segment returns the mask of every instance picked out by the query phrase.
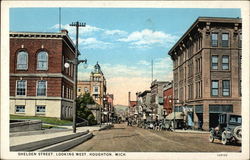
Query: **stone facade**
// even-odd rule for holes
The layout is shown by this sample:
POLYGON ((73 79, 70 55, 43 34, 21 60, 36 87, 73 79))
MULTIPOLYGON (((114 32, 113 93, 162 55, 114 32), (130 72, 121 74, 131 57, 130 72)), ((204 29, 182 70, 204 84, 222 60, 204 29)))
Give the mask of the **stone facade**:
POLYGON ((163 105, 163 91, 164 85, 166 85, 170 83, 171 82, 163 81, 158 81, 156 80, 151 83, 151 104, 152 116, 153 120, 155 120, 157 116, 159 120, 160 119, 161 119, 165 118, 163 116, 164 112, 163 105))
POLYGON ((86 93, 88 93, 92 96, 96 103, 96 105, 92 105, 92 107, 89 107, 95 117, 95 118, 97 121, 97 123, 103 122, 108 118, 104 118, 105 109, 104 105, 106 105, 105 102, 107 97, 106 90, 106 80, 104 75, 99 64, 98 63, 94 66, 94 70, 90 73, 90 79, 88 80, 82 81, 78 81, 77 88, 77 94, 78 96, 83 95, 86 93))
POLYGON ((223 112, 231 112, 237 114, 241 114, 241 31, 242 23, 240 18, 222 18, 200 17, 193 24, 173 47, 168 53, 171 57, 173 61, 173 78, 174 76, 173 85, 174 99, 179 99, 179 104, 175 103, 175 110, 184 110, 188 112, 193 122, 193 127, 198 129, 198 125, 201 125, 203 129, 207 130, 211 127, 215 127, 218 123, 218 115, 223 112))
POLYGON ((92 96, 96 103, 103 106, 104 98, 106 95, 106 80, 104 75, 99 64, 98 63, 94 66, 94 70, 91 72, 90 76, 90 80, 84 81, 78 81, 78 85, 77 83, 78 88, 77 95, 83 95, 86 93, 90 93, 91 97, 92 96))
POLYGON ((72 118, 73 96, 73 87, 74 83, 73 78, 73 67, 72 63, 68 69, 64 68, 64 64, 67 59, 73 60, 74 55, 75 46, 65 30, 60 33, 42 33, 12 32, 10 34, 10 114, 36 116, 56 117, 62 119, 72 118))

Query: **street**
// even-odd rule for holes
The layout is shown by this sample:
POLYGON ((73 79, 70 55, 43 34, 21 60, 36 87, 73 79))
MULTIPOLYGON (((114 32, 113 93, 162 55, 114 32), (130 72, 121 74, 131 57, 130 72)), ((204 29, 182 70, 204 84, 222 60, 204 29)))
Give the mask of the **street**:
POLYGON ((233 144, 227 145, 223 145, 217 140, 213 143, 209 143, 208 139, 209 133, 181 133, 166 131, 159 131, 142 129, 142 128, 128 126, 124 123, 125 124, 115 124, 114 128, 108 130, 98 131, 93 132, 94 137, 91 139, 69 150, 70 151, 83 151, 87 152, 100 151, 109 151, 138 152, 240 152, 242 146, 233 144))

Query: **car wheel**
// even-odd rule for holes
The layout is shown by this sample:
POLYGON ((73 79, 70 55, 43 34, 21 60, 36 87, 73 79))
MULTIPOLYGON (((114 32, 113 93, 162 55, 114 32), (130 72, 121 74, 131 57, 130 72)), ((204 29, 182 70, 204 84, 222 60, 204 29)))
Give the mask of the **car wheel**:
POLYGON ((234 130, 233 134, 234 132, 234 137, 235 137, 237 141, 241 141, 242 139, 242 131, 241 126, 237 126, 234 130))
POLYGON ((226 145, 228 141, 226 136, 226 132, 225 131, 222 133, 222 137, 221 141, 223 145, 226 145))
POLYGON ((209 140, 210 143, 213 143, 214 142, 214 138, 213 133, 210 133, 209 140))

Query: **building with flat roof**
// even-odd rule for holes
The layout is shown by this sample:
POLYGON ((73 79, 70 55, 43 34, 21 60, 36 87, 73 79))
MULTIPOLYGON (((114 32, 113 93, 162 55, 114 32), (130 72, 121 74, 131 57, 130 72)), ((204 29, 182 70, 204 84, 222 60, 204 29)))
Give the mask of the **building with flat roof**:
POLYGON ((72 63, 68 69, 64 68, 64 64, 67 59, 73 60, 75 53, 75 45, 68 35, 68 33, 65 29, 60 33, 51 33, 29 32, 10 32, 10 106, 10 114, 30 116, 35 116, 56 117, 62 119, 68 119, 72 118, 73 97, 74 73, 74 67, 72 63))
POLYGON ((228 112, 237 114, 241 114, 241 62, 242 26, 242 22, 240 18, 226 18, 204 17, 199 17, 170 50, 168 53, 171 57, 173 61, 173 83, 174 105, 175 111, 184 111, 188 113, 189 124, 195 128, 201 127, 207 131, 210 127, 218 126, 218 115, 224 112, 228 112))

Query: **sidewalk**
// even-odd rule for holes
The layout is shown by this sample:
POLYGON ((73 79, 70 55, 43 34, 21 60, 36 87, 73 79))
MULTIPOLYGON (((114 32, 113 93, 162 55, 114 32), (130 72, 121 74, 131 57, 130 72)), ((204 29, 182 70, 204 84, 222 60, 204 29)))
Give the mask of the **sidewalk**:
POLYGON ((191 129, 187 130, 189 129, 186 130, 180 129, 176 129, 172 132, 185 133, 196 133, 203 134, 207 134, 210 132, 208 131, 194 130, 189 130, 191 129))
MULTIPOLYGON (((62 126, 68 129, 49 129, 38 131, 32 131, 15 133, 11 133, 10 136, 10 146, 14 146, 27 143, 34 142, 46 139, 54 138, 64 136, 73 134, 73 131, 72 126, 62 126)), ((107 125, 102 125, 101 127, 98 125, 94 126, 90 126, 78 127, 76 129, 76 133, 84 132, 85 131, 89 130, 89 132, 97 131, 98 130, 106 126, 107 125)))

